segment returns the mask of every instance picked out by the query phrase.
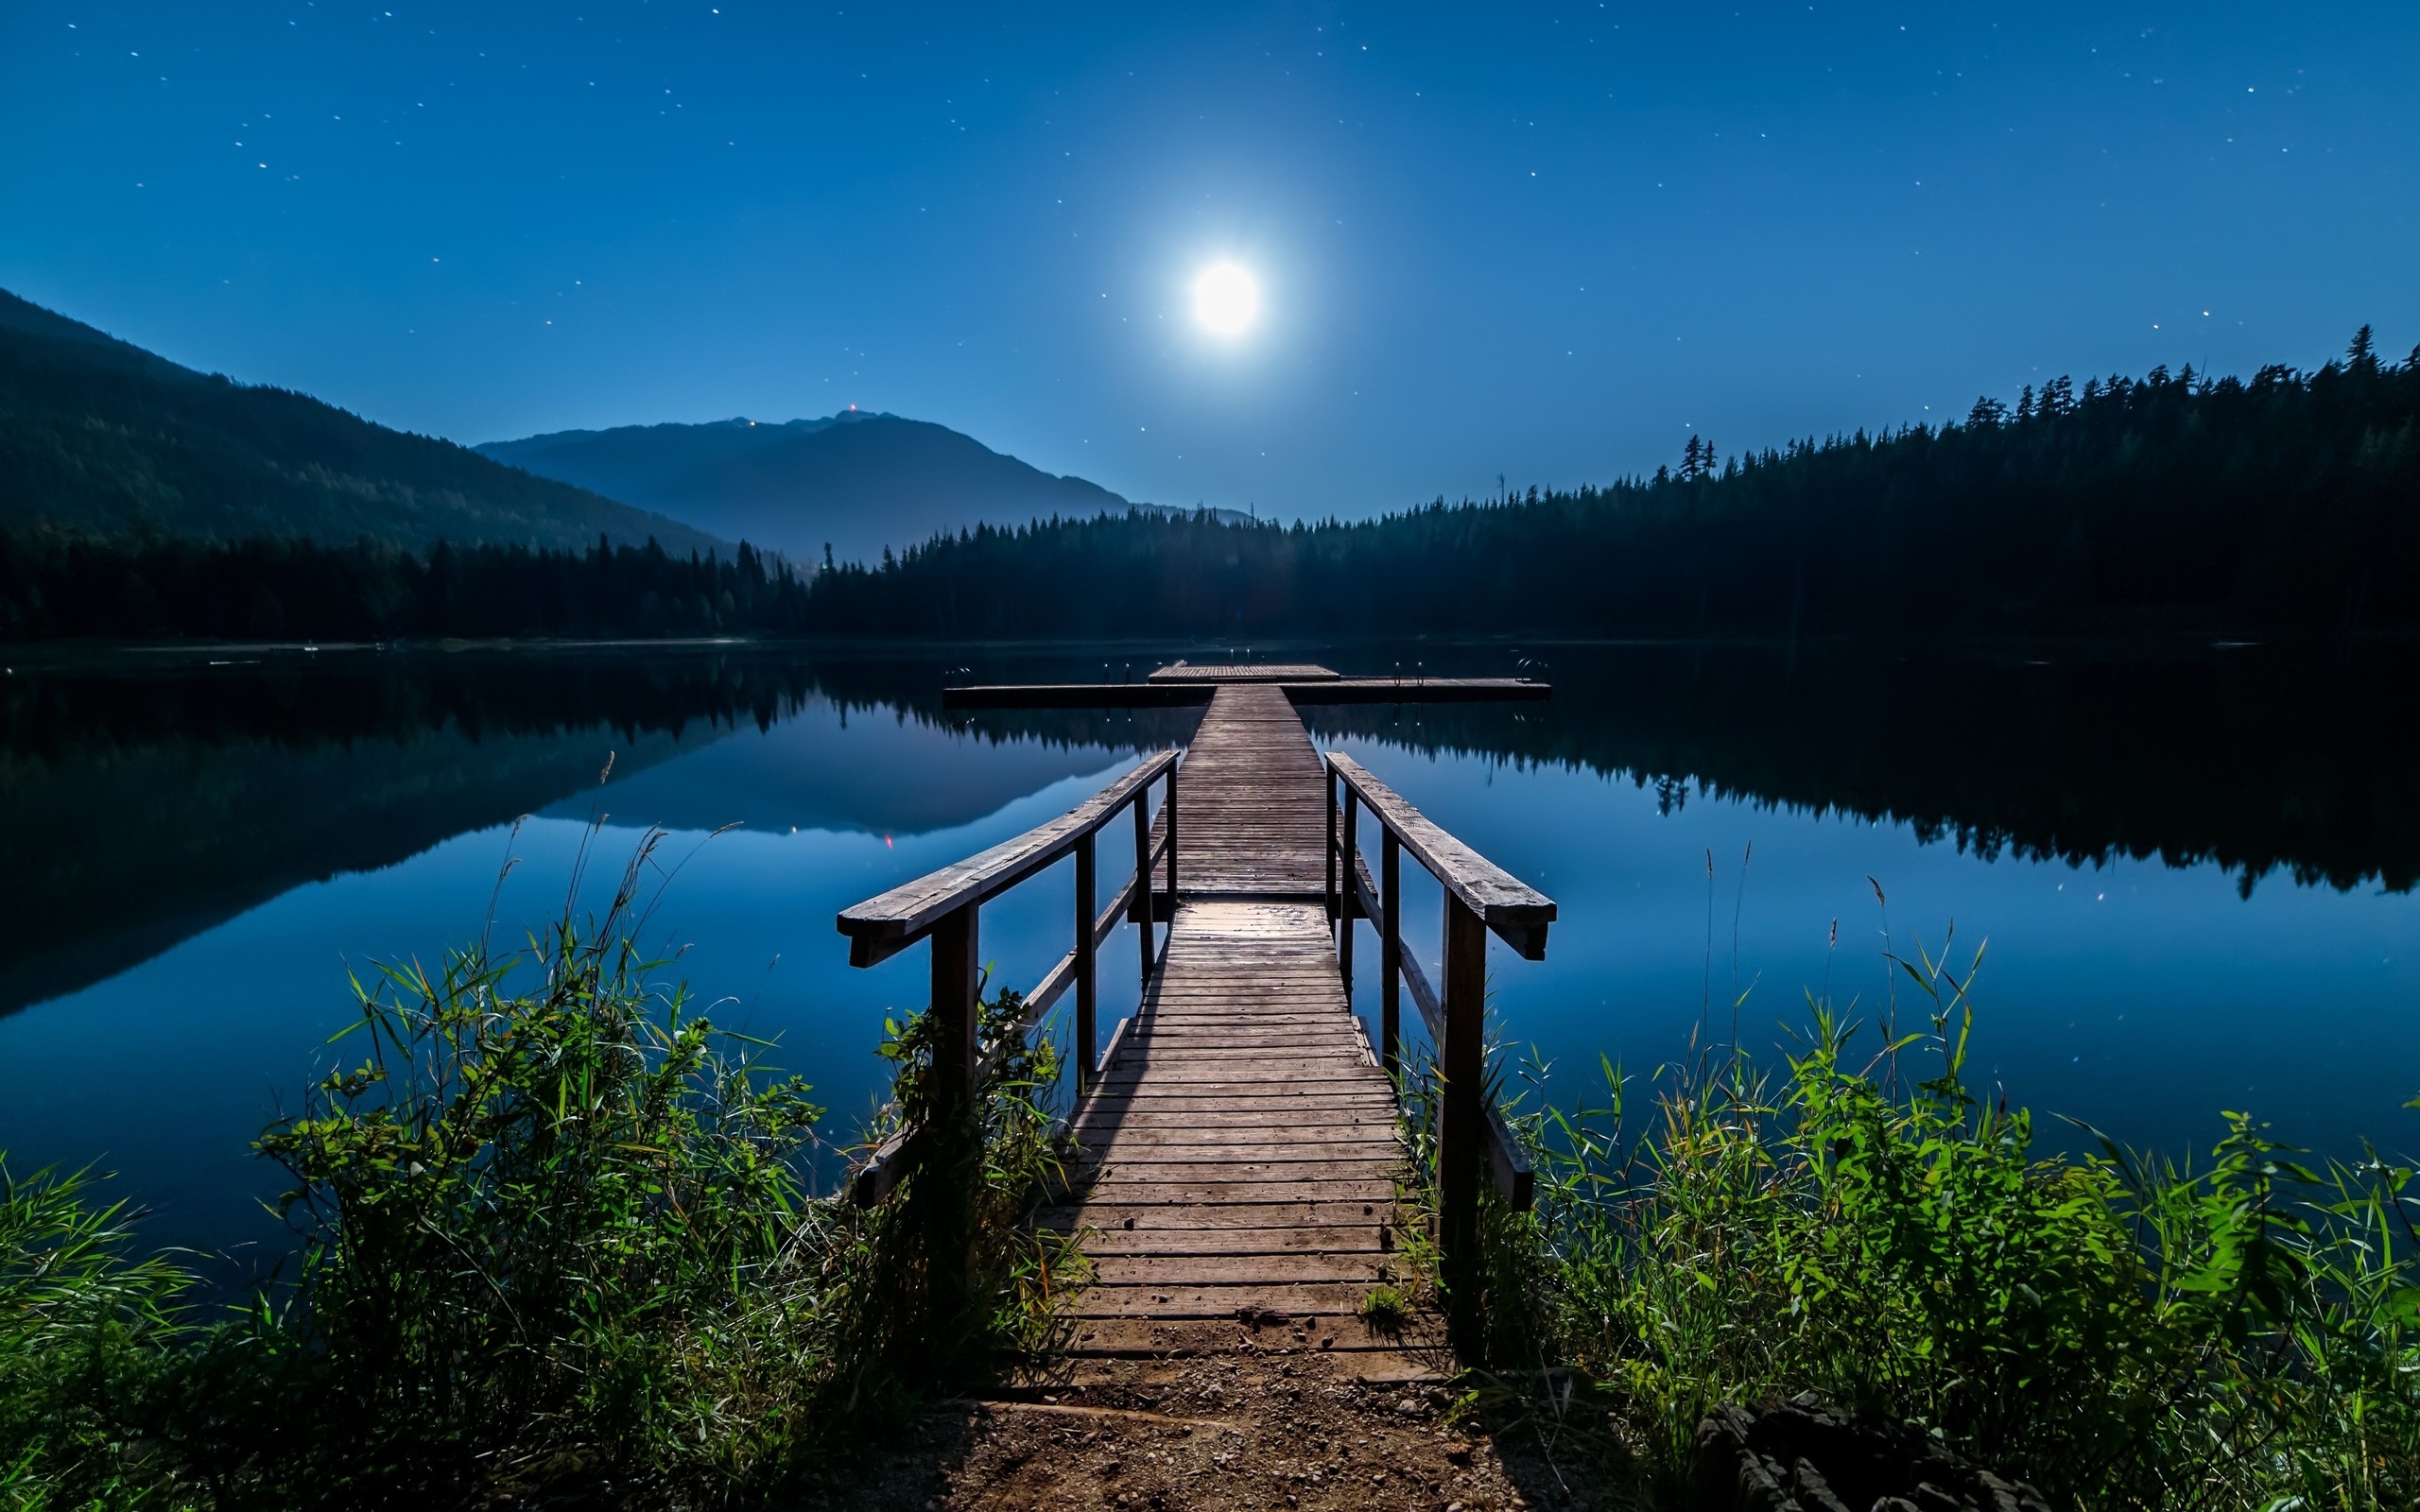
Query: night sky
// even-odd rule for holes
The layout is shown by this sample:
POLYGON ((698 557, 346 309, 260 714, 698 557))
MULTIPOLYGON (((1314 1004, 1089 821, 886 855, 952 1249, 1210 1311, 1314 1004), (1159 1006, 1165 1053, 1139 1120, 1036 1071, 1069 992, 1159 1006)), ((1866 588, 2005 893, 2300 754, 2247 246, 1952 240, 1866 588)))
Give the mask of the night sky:
POLYGON ((2364 319, 2397 354, 2420 338, 2420 6, 1524 6, 925 8, 655 0, 197 4, 0 4, 0 285, 199 368, 304 390, 384 422, 474 442, 572 426, 825 414, 850 404, 941 421, 1042 466, 1159 502, 1347 515, 1512 485, 1598 482, 1676 459, 1692 427, 1729 452, 1812 433, 1962 416, 1975 398, 2057 374, 2325 361, 2364 319), (1193 320, 1189 284, 1222 258, 1257 277, 1264 309, 1242 337, 1220 340, 1193 320))

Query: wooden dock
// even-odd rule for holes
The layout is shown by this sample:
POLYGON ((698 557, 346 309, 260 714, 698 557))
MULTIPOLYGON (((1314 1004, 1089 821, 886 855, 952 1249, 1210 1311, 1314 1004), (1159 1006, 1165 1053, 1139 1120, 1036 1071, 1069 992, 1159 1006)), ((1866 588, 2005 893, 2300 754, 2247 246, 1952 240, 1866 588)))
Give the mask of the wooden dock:
POLYGON ((1347 678, 1322 668, 1287 667, 1233 669, 1248 674, 1221 683, 1211 675, 1225 669, 1206 667, 1166 668, 1137 682, 1055 684, 977 684, 943 688, 942 697, 944 709, 989 709, 1153 707, 1185 707, 1207 703, 1220 687, 1239 684, 1270 686, 1286 695, 1291 704, 1391 704, 1426 702, 1537 701, 1550 697, 1549 686, 1528 679, 1480 678, 1347 678))
MULTIPOLYGON (((1526 1170, 1478 1094, 1486 935, 1491 928, 1526 955, 1541 955, 1553 904, 1468 850, 1347 759, 1318 753, 1292 705, 1307 669, 1286 667, 1284 679, 1216 678, 1217 669, 1186 669, 1184 685, 1206 685, 1210 705, 1188 750, 1152 759, 1067 817, 842 914, 861 965, 932 935, 937 1006, 962 991, 979 902, 1067 853, 1077 856, 1076 946, 1030 999, 1032 1028, 1075 987, 1078 1062, 1087 1078, 1068 1124, 1079 1153, 1069 1198, 1038 1220, 1078 1237, 1097 1278, 1065 1310, 1065 1355, 1078 1364, 1238 1351, 1322 1353, 1358 1372, 1390 1378, 1432 1367, 1447 1335, 1434 1312, 1376 1327, 1362 1316, 1374 1291, 1409 1284, 1396 1213, 1397 1182, 1408 1174, 1392 1083, 1348 998, 1355 919, 1377 928, 1386 1054, 1392 1056, 1399 988, 1406 985, 1429 1023, 1448 1082, 1438 1177, 1448 1263, 1475 1254, 1477 1183, 1491 1165, 1507 1193, 1526 1201, 1526 1170), (1143 923, 1145 988, 1140 1007, 1095 1058, 1091 980, 1095 950, 1121 916, 1143 923), (1400 947, 1399 854, 1407 849, 1446 885, 1448 957, 1443 994, 1400 947), (1094 913, 1094 837, 1131 807, 1140 875, 1101 913, 1094 913), (1366 811, 1383 838, 1379 883, 1357 850, 1357 816, 1366 811), (1169 794, 1147 830, 1144 808, 1154 778, 1169 794), (963 944, 943 920, 963 914, 963 944)), ((896 1147, 878 1154, 869 1173, 906 1158, 896 1147)))
POLYGON ((1403 1165, 1391 1087, 1347 1004, 1326 907, 1327 783, 1324 766, 1281 687, 1266 683, 1219 685, 1178 775, 1182 865, 1179 897, 1164 954, 1135 1018, 1115 1043, 1073 1125, 1081 1152, 1082 1201, 1045 1219, 1080 1236, 1099 1278, 1077 1304, 1068 1352, 1077 1359, 1232 1349, 1247 1338, 1262 1348, 1392 1351, 1399 1342, 1365 1328, 1356 1314, 1373 1290, 1396 1279, 1401 1258, 1392 1250, 1395 1178, 1403 1165))

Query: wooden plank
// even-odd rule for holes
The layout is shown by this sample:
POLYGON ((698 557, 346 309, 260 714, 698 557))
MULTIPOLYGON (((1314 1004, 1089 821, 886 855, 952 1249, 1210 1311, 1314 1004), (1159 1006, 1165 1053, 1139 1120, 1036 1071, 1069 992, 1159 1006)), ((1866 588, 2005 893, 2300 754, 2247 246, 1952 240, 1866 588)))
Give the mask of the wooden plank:
POLYGON ((1388 1282, 1374 1277, 1359 1281, 1194 1283, 1173 1282, 1159 1288, 1088 1287, 1075 1297, 1063 1315, 1076 1319, 1146 1316, 1169 1319, 1199 1320, 1233 1318, 1245 1312, 1349 1316, 1357 1314, 1374 1289, 1388 1282))
POLYGON ((1280 1318, 1255 1314, 1249 1322, 1235 1314, 1214 1320, 1094 1318, 1066 1328, 1063 1351, 1080 1359, 1145 1359, 1203 1355, 1330 1355, 1348 1371, 1357 1360, 1370 1360, 1397 1380, 1433 1379, 1457 1369, 1446 1350, 1443 1329, 1430 1320, 1418 1320, 1398 1333, 1381 1333, 1348 1313, 1304 1313, 1280 1318))
POLYGON ((1375 1177, 1365 1179, 1305 1178, 1301 1179, 1268 1178, 1221 1180, 1200 1177, 1184 1181, 1154 1182, 1128 1180, 1106 1184, 1098 1195, 1087 1194, 1086 1207, 1097 1207, 1109 1203, 1136 1206, 1264 1204, 1274 1202, 1356 1202, 1367 1205, 1392 1205, 1396 1186, 1391 1178, 1375 1177))
MULTIPOLYGON (((1207 701, 1219 684, 1207 679, 1147 680, 1120 683, 967 685, 942 689, 941 701, 945 709, 1158 708, 1196 706, 1207 701)), ((1551 698, 1551 685, 1525 679, 1483 678, 1393 679, 1334 676, 1292 679, 1272 684, 1296 704, 1380 704, 1542 701, 1551 698)))
POLYGON ((1392 1280, 1409 1268, 1403 1257, 1373 1247, 1360 1250, 1315 1250, 1217 1254, 1164 1251, 1143 1256, 1109 1253, 1094 1255, 1094 1286, 1148 1290, 1173 1286, 1357 1284, 1367 1287, 1392 1280))
POLYGON ((1268 1256, 1305 1253, 1340 1254, 1351 1253, 1393 1254, 1385 1228, 1367 1221, 1356 1227, 1306 1226, 1277 1228, 1152 1228, 1114 1227, 1088 1232, 1083 1248, 1098 1263, 1109 1257, 1142 1258, 1162 1255, 1268 1256))
POLYGON ((1202 1092, 1196 1089, 1168 1092, 1136 1085, 1121 1090, 1101 1089, 1103 1095, 1088 1105, 1076 1122, 1082 1124, 1115 1119, 1127 1113, 1171 1116, 1217 1112, 1236 1116, 1263 1113, 1309 1118, 1347 1109, 1392 1120, 1395 1110, 1392 1098, 1383 1091, 1340 1088, 1331 1090, 1286 1087, 1230 1097, 1202 1092))
MULTIPOLYGON (((1176 778, 1183 816, 1183 883, 1185 897, 1238 896, 1309 897, 1320 893, 1324 838, 1324 771, 1306 732, 1283 692, 1273 685, 1220 685, 1176 778)), ((1221 931, 1222 949, 1243 949, 1246 942, 1236 931, 1221 931)), ((1229 972, 1229 980, 1249 979, 1243 972, 1229 972)))
POLYGON ((853 938, 853 963, 864 944, 872 954, 920 936, 942 917, 1011 887, 1066 855, 1080 837, 1098 831, 1148 783, 1157 781, 1177 758, 1176 751, 1165 751, 1149 758, 1066 814, 966 859, 925 875, 842 911, 836 920, 839 932, 853 938))
POLYGON ((1188 1209, 1162 1203, 1126 1203, 1108 1201, 1044 1208, 1036 1222, 1059 1232, 1074 1232, 1089 1228, 1104 1233, 1203 1232, 1227 1229, 1263 1231, 1359 1225, 1369 1226, 1391 1214, 1392 1189, 1388 1200, 1283 1199, 1228 1203, 1213 1208, 1188 1209))
POLYGON ((1241 683, 1335 680, 1340 675, 1327 667, 1309 663, 1236 664, 1191 664, 1183 661, 1151 672, 1147 679, 1153 684, 1211 682, 1221 683, 1241 683))
POLYGON ((1518 880, 1438 826, 1346 754, 1331 751, 1326 760, 1416 859, 1497 935, 1528 959, 1543 959, 1548 926, 1557 916, 1554 902, 1518 880))
POLYGON ((1198 1177, 1220 1179, 1315 1179, 1357 1180, 1392 1174, 1394 1146, 1377 1144, 1289 1146, 1264 1144, 1242 1148, 1223 1146, 1169 1147, 1123 1143, 1085 1152, 1078 1158, 1079 1170, 1102 1172, 1094 1190, 1096 1196, 1125 1181, 1183 1181, 1198 1177))
POLYGON ((1373 1120, 1358 1125, 1344 1121, 1317 1125, 1244 1125, 1224 1121, 1207 1126, 1197 1119, 1183 1122, 1169 1121, 1145 1126, 1124 1124, 1105 1127, 1091 1125, 1077 1133, 1086 1150, 1115 1149, 1134 1152, 1278 1150, 1304 1150, 1315 1147, 1352 1146, 1357 1154, 1378 1159, 1402 1147, 1392 1125, 1373 1120))

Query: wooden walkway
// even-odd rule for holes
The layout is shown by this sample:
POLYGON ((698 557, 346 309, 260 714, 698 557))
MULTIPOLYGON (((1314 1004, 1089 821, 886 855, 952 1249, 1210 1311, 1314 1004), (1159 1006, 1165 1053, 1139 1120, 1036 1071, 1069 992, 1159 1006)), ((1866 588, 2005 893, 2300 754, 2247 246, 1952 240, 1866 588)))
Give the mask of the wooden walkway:
POLYGON ((1220 686, 1177 777, 1182 890, 1164 956, 1136 1017, 1114 1041, 1100 1081, 1073 1122, 1081 1153, 1080 1201, 1045 1219, 1080 1235, 1098 1278, 1071 1310, 1068 1353, 1080 1360, 1247 1350, 1364 1354, 1374 1374, 1402 1374, 1401 1348, 1436 1331, 1414 1328, 1410 1339, 1374 1332, 1357 1315, 1372 1292, 1403 1275, 1392 1236, 1394 1183, 1402 1166, 1392 1094, 1343 991, 1325 904, 1326 780, 1323 765, 1282 689, 1265 684, 1220 686))
MULTIPOLYGON (((1459 684, 1341 679, 1322 667, 1163 669, 1150 689, 1209 705, 1189 749, 1156 753, 1063 816, 840 913, 854 965, 871 966, 929 941, 934 1062, 925 1119, 883 1140, 851 1178, 856 1201, 877 1204, 920 1161, 931 1129, 956 1127, 1008 1040, 977 1040, 981 908, 992 899, 1073 857, 1072 949, 1026 997, 1025 1036, 1043 1031, 1063 997, 1073 995, 1076 1062, 1092 1072, 1069 1123, 1079 1154, 1064 1200, 1042 1223, 1079 1237, 1097 1278, 1061 1310, 1072 1370, 1130 1371, 1130 1362, 1235 1354, 1317 1354, 1348 1372, 1384 1379, 1428 1373, 1449 1362, 1443 1319, 1393 1307, 1385 1328, 1364 1317, 1381 1287, 1413 1291, 1393 1198, 1407 1169, 1392 1089, 1348 1000, 1350 933, 1341 956, 1334 920, 1364 919, 1376 931, 1378 1006, 1385 1054, 1395 1055, 1402 998, 1417 1007, 1438 1054, 1435 1238, 1449 1297, 1477 1296, 1479 1183, 1490 1177, 1515 1209, 1527 1206, 1531 1181, 1517 1143, 1483 1094, 1486 954, 1491 934, 1526 958, 1542 958, 1555 905, 1438 827, 1346 755, 1315 751, 1294 703, 1337 696, 1540 698, 1544 685, 1517 679, 1464 679, 1459 684), (1143 1001, 1096 1061, 1098 951, 1120 919, 1137 919, 1143 1001), (1402 859, 1426 868, 1444 890, 1444 964, 1439 987, 1400 945, 1402 859), (1098 909, 1099 845, 1132 818, 1136 872, 1098 909), (1380 843, 1374 878, 1356 836, 1362 820, 1380 843), (1167 802, 1150 818, 1152 785, 1166 783, 1167 802)), ((1130 702, 1138 684, 956 690, 978 703, 1130 702)))

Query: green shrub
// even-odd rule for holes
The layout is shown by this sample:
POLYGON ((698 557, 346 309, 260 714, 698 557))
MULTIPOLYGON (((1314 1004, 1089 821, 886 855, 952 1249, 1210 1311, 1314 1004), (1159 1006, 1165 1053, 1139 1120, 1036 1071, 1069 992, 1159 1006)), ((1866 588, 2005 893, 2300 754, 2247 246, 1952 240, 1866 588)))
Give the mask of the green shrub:
POLYGON ((1604 1105, 1516 1117, 1539 1171, 1534 1211, 1515 1214, 1492 1202, 1485 1220, 1487 1349, 1497 1366, 1574 1366, 1618 1395, 1656 1493, 1677 1495, 1696 1422, 1714 1403, 1804 1390, 1930 1425, 1969 1453, 2031 1479, 2061 1504, 2327 1508, 2412 1504, 2420 1496, 2420 1280, 2411 1261, 2412 1172, 2374 1160, 2313 1173, 2239 1113, 2207 1167, 2146 1162, 2108 1145, 2093 1159, 2036 1158, 2028 1113, 1977 1099, 1962 1081, 1974 978, 1921 954, 1908 969, 1933 1006, 1933 1033, 1884 1044, 1863 1064, 1850 1058, 1856 1026, 1811 1001, 1811 1031, 1778 1078, 1760 1077, 1739 1058, 1665 1074, 1645 1128, 1630 1128, 1622 1075, 1607 1065, 1604 1105), (1932 1058, 1937 1074, 1909 1085, 1915 1057, 1932 1058))
MULTIPOLYGON (((437 973, 395 968, 358 994, 369 1053, 360 1065, 326 1078, 302 1114, 269 1130, 259 1147, 291 1172, 306 1246, 293 1314, 251 1331, 255 1394, 311 1430, 305 1454, 272 1430, 248 1447, 249 1468, 308 1501, 579 1486, 680 1498, 769 1485, 847 1437, 853 1416, 895 1405, 1037 1336, 1063 1257, 1022 1232, 1051 1152, 1038 1093, 1056 1073, 1048 1047, 1009 1043, 977 1091, 969 1305, 936 1307, 925 1214, 945 1194, 939 1167, 921 1171, 874 1209, 808 1194, 804 1176, 819 1114, 801 1081, 758 1075, 749 1042, 715 1029, 630 941, 636 894, 656 837, 639 847, 605 916, 583 928, 565 919, 514 958, 459 952, 437 973), (306 1486, 277 1466, 311 1462, 306 1486)), ((918 1117, 929 1058, 923 1016, 894 1025, 885 1052, 899 1071, 890 1119, 918 1117)), ((984 1005, 994 1037, 1023 1016, 1011 993, 984 1005)), ((246 1388, 220 1383, 216 1399, 240 1400, 246 1388)))

